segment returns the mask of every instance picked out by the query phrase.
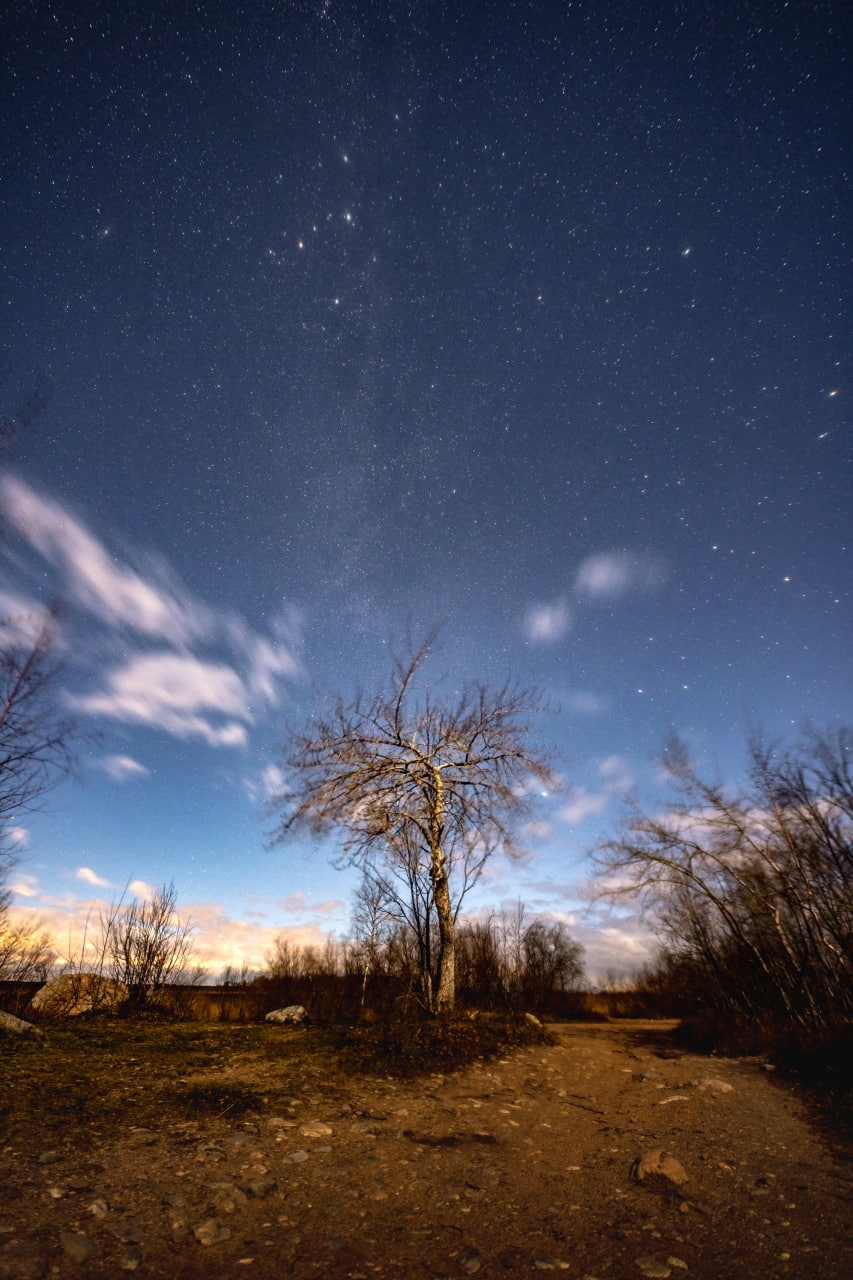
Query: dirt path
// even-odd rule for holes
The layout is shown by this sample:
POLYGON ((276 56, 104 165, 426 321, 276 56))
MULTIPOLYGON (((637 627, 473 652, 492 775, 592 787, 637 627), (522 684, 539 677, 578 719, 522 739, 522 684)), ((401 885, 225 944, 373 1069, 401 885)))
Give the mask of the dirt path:
MULTIPOLYGON (((670 1048, 663 1023, 626 1023, 557 1025, 558 1046, 517 1051, 506 1059, 417 1083, 354 1081, 351 1089, 324 1089, 322 1081, 247 1123, 214 1120, 132 1132, 85 1158, 37 1168, 22 1197, 0 1204, 0 1277, 116 1277, 129 1270, 170 1280, 303 1277, 341 1278, 524 1275, 553 1270, 588 1279, 692 1275, 707 1280, 853 1277, 850 1163, 836 1157, 807 1121, 795 1095, 774 1083, 758 1064, 680 1054, 670 1048), (630 1174, 635 1158, 656 1149, 673 1153, 689 1178, 680 1185, 658 1175, 638 1182, 630 1174), (77 1263, 59 1245, 61 1231, 84 1233, 98 1253, 77 1263)), ((247 1062, 239 1078, 258 1085, 247 1062)))

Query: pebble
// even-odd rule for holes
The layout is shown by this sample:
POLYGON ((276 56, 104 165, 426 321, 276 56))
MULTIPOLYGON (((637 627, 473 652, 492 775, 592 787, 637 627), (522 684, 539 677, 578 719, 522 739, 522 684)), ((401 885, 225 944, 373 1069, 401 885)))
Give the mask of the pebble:
POLYGON ((246 1181, 244 1185, 248 1194, 256 1198, 265 1198, 272 1194, 276 1188, 276 1181, 269 1179, 255 1178, 246 1181))
POLYGON ((88 1212, 98 1219, 102 1219, 106 1217, 108 1212, 108 1207, 105 1201, 99 1198, 92 1202, 88 1207, 88 1212))
POLYGON ((303 1150, 298 1150, 285 1157, 285 1163, 298 1164, 307 1161, 309 1157, 308 1152, 303 1150))
POLYGON ((131 1246, 126 1250, 121 1259, 119 1265, 122 1270, 130 1271, 134 1271, 141 1265, 142 1259, 141 1251, 135 1246, 131 1246))
POLYGON ((645 1276, 651 1278, 651 1280, 665 1280, 672 1275, 672 1269, 665 1263, 654 1257, 649 1255, 645 1255, 635 1259, 635 1263, 645 1276))
POLYGON ((317 1121, 302 1125, 299 1131, 301 1136, 308 1138, 317 1138, 331 1136, 333 1131, 330 1125, 317 1121))
POLYGON ((704 1077, 692 1083, 700 1090, 721 1093, 729 1093, 734 1092, 734 1087, 730 1084, 722 1079, 711 1077, 704 1077))
POLYGON ((225 1241, 231 1238, 231 1230, 214 1218, 208 1218, 194 1228, 194 1237, 204 1246, 211 1246, 225 1241))
POLYGON ((471 1275, 480 1271, 482 1264, 480 1254, 474 1250, 461 1254, 457 1260, 457 1264, 460 1270, 465 1274, 471 1275))
POLYGON ((140 1127, 136 1127, 131 1130, 131 1138, 134 1145, 139 1146, 150 1146, 155 1144, 158 1140, 159 1135, 155 1132, 146 1128, 140 1127))
POLYGON ((216 1209, 223 1213, 230 1214, 245 1208, 248 1203, 248 1195, 233 1184, 227 1183, 211 1184, 214 1195, 213 1202, 216 1209))
POLYGON ((74 1263, 83 1264, 97 1254, 96 1246, 85 1233, 65 1231, 60 1233, 60 1245, 65 1255, 74 1263))

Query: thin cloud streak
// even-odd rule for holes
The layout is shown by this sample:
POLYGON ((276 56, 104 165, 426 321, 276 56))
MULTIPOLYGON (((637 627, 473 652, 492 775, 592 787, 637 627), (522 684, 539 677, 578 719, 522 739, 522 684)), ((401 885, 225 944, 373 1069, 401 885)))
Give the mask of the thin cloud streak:
POLYGON ((60 573, 69 602, 111 628, 128 629, 151 639, 164 639, 175 645, 186 645, 209 634, 212 623, 212 612, 174 584, 150 582, 130 567, 118 565, 97 538, 61 503, 35 491, 19 478, 6 474, 0 478, 0 496, 12 527, 44 560, 60 573))
MULTIPOLYGON (((118 562, 99 539, 64 504, 36 491, 18 478, 6 473, 0 480, 0 499, 8 509, 9 526, 55 571, 57 595, 70 606, 126 641, 127 632, 135 633, 140 642, 160 642, 160 648, 141 649, 100 677, 100 686, 90 692, 67 694, 66 701, 74 711, 127 724, 154 728, 178 738, 197 738, 214 747, 242 748, 248 744, 248 730, 263 709, 279 705, 281 680, 298 680, 303 670, 295 651, 300 639, 301 617, 295 609, 272 619, 269 636, 257 633, 237 614, 212 610, 189 592, 163 560, 145 555, 145 572, 118 562), (235 662, 190 653, 190 648, 200 644, 228 649, 235 662)), ((45 611, 25 596, 4 590, 0 596, 0 617, 19 618, 20 643, 25 642, 37 618, 45 618, 45 611)), ((118 781, 143 771, 118 755, 100 766, 118 781)))

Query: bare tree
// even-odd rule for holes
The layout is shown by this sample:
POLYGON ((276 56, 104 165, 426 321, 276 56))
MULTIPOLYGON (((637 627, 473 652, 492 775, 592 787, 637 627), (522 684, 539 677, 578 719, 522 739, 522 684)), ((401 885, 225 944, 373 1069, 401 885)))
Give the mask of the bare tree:
POLYGON ((364 874, 353 904, 351 923, 352 940, 348 960, 351 971, 361 975, 360 1008, 364 1010, 369 977, 381 968, 384 949, 395 920, 394 905, 382 880, 374 877, 367 868, 364 874))
POLYGON ((10 894, 6 885, 10 872, 16 864, 19 841, 16 829, 25 815, 36 809, 42 797, 68 773, 74 761, 70 744, 75 730, 72 722, 57 711, 54 687, 56 671, 52 658, 56 620, 55 614, 31 624, 31 618, 0 619, 0 951, 6 956, 6 968, 44 968, 46 953, 43 939, 37 940, 9 923, 10 894), (12 956, 18 950, 18 961, 13 964, 12 956))
POLYGON ((828 1026, 853 1018, 853 734, 844 729, 833 735, 809 735, 792 753, 769 747, 756 737, 750 745, 750 779, 735 791, 701 778, 680 743, 672 743, 665 758, 678 793, 675 802, 659 814, 633 813, 619 837, 598 849, 608 896, 635 895, 642 900, 664 942, 663 968, 689 978, 702 1003, 718 1014, 742 1019, 769 1016, 807 1026, 828 1026))
POLYGON ((345 835, 341 861, 399 871, 422 893, 421 864, 425 869, 437 925, 436 978, 430 1000, 431 1012, 451 1011, 455 1000, 455 923, 460 897, 477 880, 487 859, 496 851, 516 853, 515 831, 520 817, 527 811, 530 781, 535 778, 553 788, 555 780, 543 756, 528 746, 529 715, 538 705, 526 692, 508 684, 494 691, 481 684, 467 686, 453 702, 439 702, 417 680, 430 647, 429 640, 403 661, 395 661, 389 688, 371 698, 338 699, 331 713, 297 735, 285 758, 285 787, 273 802, 282 819, 272 839, 279 844, 301 829, 316 834, 337 830, 345 835))
POLYGON ((126 1008, 130 1012, 137 1012, 161 1002, 166 986, 201 976, 192 967, 193 925, 178 914, 176 889, 173 883, 159 887, 149 900, 134 898, 127 903, 119 902, 101 917, 102 952, 106 959, 105 972, 112 981, 123 985, 127 992, 126 1008))
POLYGON ((56 623, 55 613, 36 623, 35 632, 26 628, 26 620, 0 620, 0 848, 8 851, 11 825, 26 813, 33 810, 42 796, 67 775, 73 761, 70 743, 74 729, 73 723, 57 711, 54 687, 56 668, 52 660, 56 623))

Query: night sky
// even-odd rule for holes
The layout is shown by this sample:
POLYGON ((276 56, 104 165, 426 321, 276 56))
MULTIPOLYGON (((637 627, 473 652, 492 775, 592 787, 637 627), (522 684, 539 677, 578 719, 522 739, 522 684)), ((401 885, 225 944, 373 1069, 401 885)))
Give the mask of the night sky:
POLYGON ((471 907, 515 902, 571 923, 595 967, 631 968, 646 952, 642 925, 587 903, 588 849, 613 829, 627 788, 654 796, 661 744, 677 730, 709 771, 737 778, 751 729, 775 736, 849 721, 851 688, 850 197, 849 15, 840 3, 331 3, 20 3, 3 29, 0 399, 7 415, 38 390, 50 405, 16 445, 0 483, 7 538, 0 552, 0 602, 9 618, 63 600, 61 696, 95 738, 83 744, 80 779, 53 793, 44 815, 21 817, 15 904, 68 937, 94 902, 173 878, 212 964, 260 958, 280 927, 307 941, 347 929, 354 877, 330 870, 327 849, 265 850, 264 800, 285 735, 331 691, 375 687, 406 638, 442 624, 432 676, 449 695, 469 678, 537 685, 550 708, 536 730, 558 753, 571 795, 541 798, 523 866, 494 862, 471 907))

